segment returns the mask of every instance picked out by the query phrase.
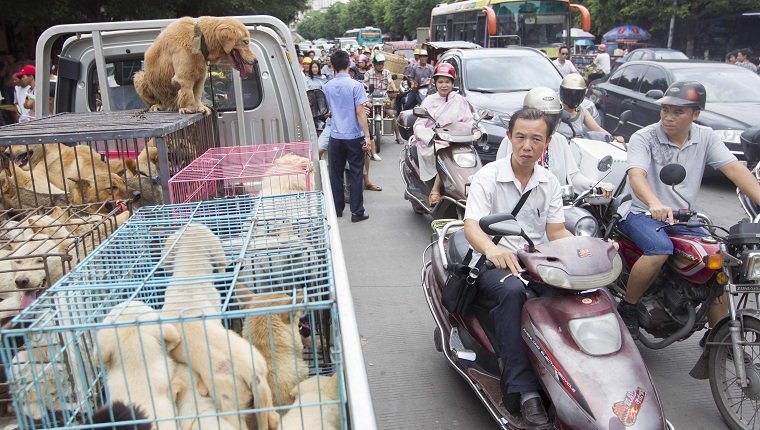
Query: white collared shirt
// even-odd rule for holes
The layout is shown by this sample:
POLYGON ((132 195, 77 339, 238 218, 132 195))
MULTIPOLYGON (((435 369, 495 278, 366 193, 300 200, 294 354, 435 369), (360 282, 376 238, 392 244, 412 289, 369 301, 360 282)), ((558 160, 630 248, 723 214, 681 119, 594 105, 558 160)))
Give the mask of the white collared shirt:
MULTIPOLYGON (((543 167, 536 165, 532 175, 524 191, 520 191, 521 185, 515 176, 511 166, 511 158, 507 157, 487 164, 473 176, 470 186, 464 218, 479 221, 483 216, 501 213, 511 213, 524 192, 533 189, 516 218, 522 228, 535 244, 546 242, 546 224, 564 223, 560 186, 558 180, 543 167)), ((520 237, 504 237, 499 244, 514 252, 522 248, 526 241, 520 237)), ((481 255, 475 252, 471 261, 471 266, 481 255)))

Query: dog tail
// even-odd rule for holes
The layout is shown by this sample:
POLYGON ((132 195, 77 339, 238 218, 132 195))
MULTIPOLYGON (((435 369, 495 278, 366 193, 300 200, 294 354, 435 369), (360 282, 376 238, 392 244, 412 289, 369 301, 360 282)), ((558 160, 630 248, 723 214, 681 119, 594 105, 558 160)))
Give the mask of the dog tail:
POLYGON ((155 99, 150 87, 145 79, 144 71, 137 71, 133 76, 133 84, 136 91, 139 97, 149 106, 158 103, 155 99))
POLYGON ((152 426, 150 423, 136 424, 117 424, 123 422, 129 422, 135 420, 142 420, 147 418, 144 412, 138 407, 131 406, 119 401, 116 401, 99 409, 93 414, 92 423, 95 424, 114 423, 113 430, 150 430, 152 426))
MULTIPOLYGON (((252 388, 253 397, 254 409, 273 408, 273 399, 272 392, 265 378, 260 378, 260 375, 256 374, 254 378, 254 385, 252 388)), ((258 425, 258 429, 263 430, 274 430, 280 428, 280 417, 278 413, 274 411, 265 411, 257 414, 256 419, 258 425)))

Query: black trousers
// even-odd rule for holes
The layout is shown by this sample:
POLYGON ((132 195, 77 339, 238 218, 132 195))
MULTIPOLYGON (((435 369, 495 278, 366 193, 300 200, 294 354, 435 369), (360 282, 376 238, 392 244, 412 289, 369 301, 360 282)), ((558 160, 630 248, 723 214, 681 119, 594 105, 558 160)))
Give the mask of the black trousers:
MULTIPOLYGON (((529 391, 541 391, 541 385, 530 363, 521 335, 521 309, 527 298, 525 284, 517 277, 511 276, 511 272, 499 269, 490 269, 481 274, 478 278, 478 293, 497 304, 490 312, 490 316, 493 322, 498 343, 497 347, 503 361, 503 368, 501 380, 502 395, 517 394, 529 391)), ((531 289, 539 295, 550 295, 550 288, 538 285, 531 285, 531 289)))
POLYGON ((353 215, 364 215, 363 196, 364 183, 363 179, 364 161, 364 151, 362 147, 365 138, 351 139, 347 140, 330 137, 328 149, 331 187, 337 215, 342 215, 345 206, 344 185, 344 170, 347 162, 351 186, 350 191, 350 210, 353 215))

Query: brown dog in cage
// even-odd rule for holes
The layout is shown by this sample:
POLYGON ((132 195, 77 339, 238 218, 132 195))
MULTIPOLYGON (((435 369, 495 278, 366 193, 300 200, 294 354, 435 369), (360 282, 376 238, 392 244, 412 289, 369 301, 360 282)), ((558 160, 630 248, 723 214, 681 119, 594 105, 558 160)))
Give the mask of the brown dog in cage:
POLYGON ((334 430, 340 429, 340 410, 337 404, 323 405, 328 401, 339 401, 338 374, 334 373, 331 377, 320 375, 314 376, 303 381, 298 386, 293 388, 290 394, 295 400, 291 408, 282 416, 282 430, 298 430, 311 429, 334 430), (315 403, 315 406, 301 406, 301 404, 315 403))
MULTIPOLYGON (((100 159, 100 156, 87 145, 68 146, 61 144, 32 144, 30 145, 13 145, 7 148, 6 153, 18 168, 27 172, 31 171, 36 180, 32 184, 36 186, 37 178, 46 178, 48 182, 61 190, 68 190, 69 201, 74 204, 91 203, 112 200, 138 200, 141 192, 128 189, 124 179, 115 173, 110 172, 108 164, 100 159)), ((47 194, 47 188, 43 186, 43 190, 35 189, 31 190, 37 193, 47 194)))
MULTIPOLYGON (((309 370, 308 365, 303 358, 303 340, 299 331, 299 322, 302 316, 302 311, 291 311, 276 314, 246 317, 243 330, 243 336, 253 344, 263 355, 269 367, 268 382, 273 392, 275 405, 279 406, 289 404, 294 400, 291 396, 291 391, 299 382, 307 377, 309 370)), ((242 309, 249 310, 269 307, 290 305, 294 302, 289 295, 283 294, 243 294, 244 291, 236 290, 236 298, 242 309)), ((302 294, 297 301, 303 303, 302 294)))
POLYGON ((151 111, 178 111, 182 113, 211 112, 202 102, 205 80, 208 73, 207 63, 214 64, 225 61, 237 69, 243 77, 252 71, 256 58, 250 47, 250 33, 241 22, 233 18, 204 16, 199 18, 183 17, 170 24, 156 39, 146 52, 144 60, 144 70, 136 73, 133 80, 137 93, 148 105, 151 111))

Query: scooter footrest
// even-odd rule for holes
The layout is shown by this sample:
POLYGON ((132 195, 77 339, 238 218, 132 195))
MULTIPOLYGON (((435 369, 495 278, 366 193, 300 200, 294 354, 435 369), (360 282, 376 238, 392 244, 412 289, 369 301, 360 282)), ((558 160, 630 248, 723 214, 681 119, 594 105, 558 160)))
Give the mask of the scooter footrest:
POLYGON ((449 341, 449 345, 451 350, 460 360, 475 361, 477 356, 475 352, 465 347, 459 335, 457 327, 453 327, 450 333, 449 341))

